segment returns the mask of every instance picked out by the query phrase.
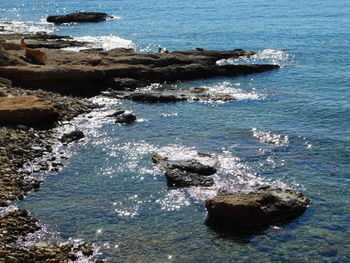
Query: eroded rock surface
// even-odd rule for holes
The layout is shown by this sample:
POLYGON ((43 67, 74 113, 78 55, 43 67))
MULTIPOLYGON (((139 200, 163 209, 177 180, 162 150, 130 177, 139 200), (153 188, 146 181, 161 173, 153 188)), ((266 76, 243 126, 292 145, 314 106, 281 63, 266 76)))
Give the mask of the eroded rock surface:
POLYGON ((269 225, 287 222, 301 215, 306 209, 310 203, 309 199, 305 198, 302 194, 291 190, 262 190, 262 191, 247 193, 222 194, 206 201, 205 205, 208 212, 209 220, 214 223, 223 224, 231 228, 256 228, 265 227, 269 225))

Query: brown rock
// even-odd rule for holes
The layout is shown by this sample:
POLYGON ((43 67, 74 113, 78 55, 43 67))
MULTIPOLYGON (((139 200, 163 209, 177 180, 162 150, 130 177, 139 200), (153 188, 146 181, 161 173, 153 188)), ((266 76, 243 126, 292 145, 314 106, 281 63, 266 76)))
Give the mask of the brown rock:
POLYGON ((40 50, 28 48, 26 48, 25 53, 26 60, 31 62, 35 64, 45 65, 47 61, 47 57, 46 53, 40 50))
POLYGON ((293 219, 301 215, 307 209, 310 200, 306 198, 300 193, 290 190, 265 190, 265 191, 246 193, 222 194, 206 201, 205 205, 208 211, 210 222, 224 224, 233 228, 256 228, 268 226, 268 225, 278 223, 283 223, 293 219))
POLYGON ((32 125, 43 125, 50 124, 57 121, 59 115, 57 111, 54 107, 49 101, 41 99, 35 96, 18 96, 14 97, 0 97, 0 124, 6 125, 11 124, 15 125, 19 124, 32 125))

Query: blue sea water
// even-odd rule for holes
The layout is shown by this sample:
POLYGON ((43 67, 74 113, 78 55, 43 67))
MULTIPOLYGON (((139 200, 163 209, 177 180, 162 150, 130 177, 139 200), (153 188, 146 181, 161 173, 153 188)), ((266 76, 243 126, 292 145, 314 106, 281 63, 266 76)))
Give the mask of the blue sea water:
POLYGON ((260 51, 257 60, 281 64, 282 68, 270 72, 234 78, 216 78, 177 83, 175 87, 190 88, 204 86, 213 91, 225 92, 237 96, 237 101, 226 103, 185 102, 149 105, 132 102, 94 98, 106 104, 105 108, 79 118, 64 128, 82 127, 88 136, 84 141, 60 150, 67 151, 70 156, 60 173, 46 175, 45 183, 39 192, 30 195, 17 205, 28 209, 46 225, 49 231, 44 238, 51 239, 81 239, 93 242, 98 246, 101 258, 107 258, 107 262, 175 262, 179 263, 264 262, 350 262, 350 76, 350 2, 345 0, 297 1, 230 1, 226 0, 202 1, 154 1, 69 0, 1 1, 0 20, 5 27, 17 30, 45 30, 53 33, 87 39, 105 47, 131 46, 142 52, 155 51, 160 46, 172 50, 192 49, 199 46, 208 49, 226 50, 240 48, 260 51), (205 225, 206 212, 202 201, 214 195, 221 186, 234 191, 251 190, 265 183, 302 191, 313 202, 303 216, 282 227, 272 227, 263 232, 247 236, 222 233, 205 225), (215 161, 204 158, 202 162, 215 163, 219 170, 213 188, 172 189, 167 187, 164 175, 151 164, 150 156, 155 153, 166 154, 175 159, 195 157, 198 150, 216 155, 215 161), (82 11, 105 11, 117 18, 100 23, 53 26, 44 22, 46 15, 82 11), (139 118, 139 122, 128 126, 119 126, 105 116, 117 108, 131 109, 139 118))

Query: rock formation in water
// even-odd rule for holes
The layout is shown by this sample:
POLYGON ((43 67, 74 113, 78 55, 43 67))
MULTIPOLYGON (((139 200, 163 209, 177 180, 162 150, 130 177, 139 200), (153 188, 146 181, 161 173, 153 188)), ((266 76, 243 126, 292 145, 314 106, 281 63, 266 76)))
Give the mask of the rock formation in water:
POLYGON ((209 187, 213 185, 214 181, 212 175, 216 173, 216 170, 213 166, 205 165, 195 160, 189 160, 181 162, 170 161, 166 158, 158 155, 153 155, 152 160, 160 169, 164 171, 167 179, 168 186, 186 187, 195 186, 202 186, 209 187))
POLYGON ((302 194, 291 190, 262 190, 262 191, 247 193, 242 193, 222 194, 210 199, 205 202, 206 209, 207 209, 210 222, 219 224, 238 229, 245 228, 261 228, 273 224, 285 223, 301 215, 306 209, 310 203, 309 199, 305 198, 302 194))
POLYGON ((48 16, 47 18, 47 22, 58 24, 64 23, 81 22, 100 22, 112 17, 106 14, 107 13, 95 12, 75 12, 77 13, 72 13, 65 15, 58 15, 48 16))

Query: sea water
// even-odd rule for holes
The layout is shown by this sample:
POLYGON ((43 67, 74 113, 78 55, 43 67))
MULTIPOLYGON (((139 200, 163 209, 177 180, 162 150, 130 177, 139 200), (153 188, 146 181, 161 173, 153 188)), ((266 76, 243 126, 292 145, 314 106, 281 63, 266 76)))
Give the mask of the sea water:
POLYGON ((93 100, 105 104, 105 108, 80 117, 56 131, 60 133, 77 128, 84 130, 86 137, 83 141, 60 149, 70 156, 61 172, 45 174, 45 182, 38 192, 32 194, 16 205, 30 210, 48 229, 43 238, 49 240, 83 240, 96 243, 101 258, 107 258, 107 262, 190 262, 195 263, 248 262, 350 262, 350 189, 350 50, 350 2, 345 0, 297 1, 230 1, 226 0, 202 1, 154 1, 107 1, 65 0, 55 1, 1 0, 0 13, 1 23, 7 30, 22 31, 45 31, 91 41, 101 48, 129 47, 141 52, 156 51, 160 46, 172 51, 201 47, 206 49, 227 50, 238 48, 260 51, 257 56, 248 60, 217 62, 222 63, 272 63, 282 65, 280 69, 265 73, 231 78, 211 78, 168 85, 172 88, 207 87, 210 91, 228 93, 238 100, 230 102, 184 102, 165 104, 144 104, 113 99, 94 98, 93 100), (222 232, 205 225, 206 211, 202 202, 216 194, 219 189, 234 191, 249 191, 265 184, 299 190, 312 200, 311 205, 301 217, 284 226, 274 226, 262 232, 243 235, 222 232), (154 153, 166 155, 175 160, 194 158, 218 168, 214 187, 180 189, 167 187, 164 174, 152 165, 150 157, 154 153), (47 15, 84 11, 104 11, 116 18, 99 23, 51 25, 45 22, 47 15), (138 116, 138 121, 131 125, 117 125, 107 115, 119 108, 131 110, 138 116), (212 154, 215 158, 198 157, 197 151, 212 154))

